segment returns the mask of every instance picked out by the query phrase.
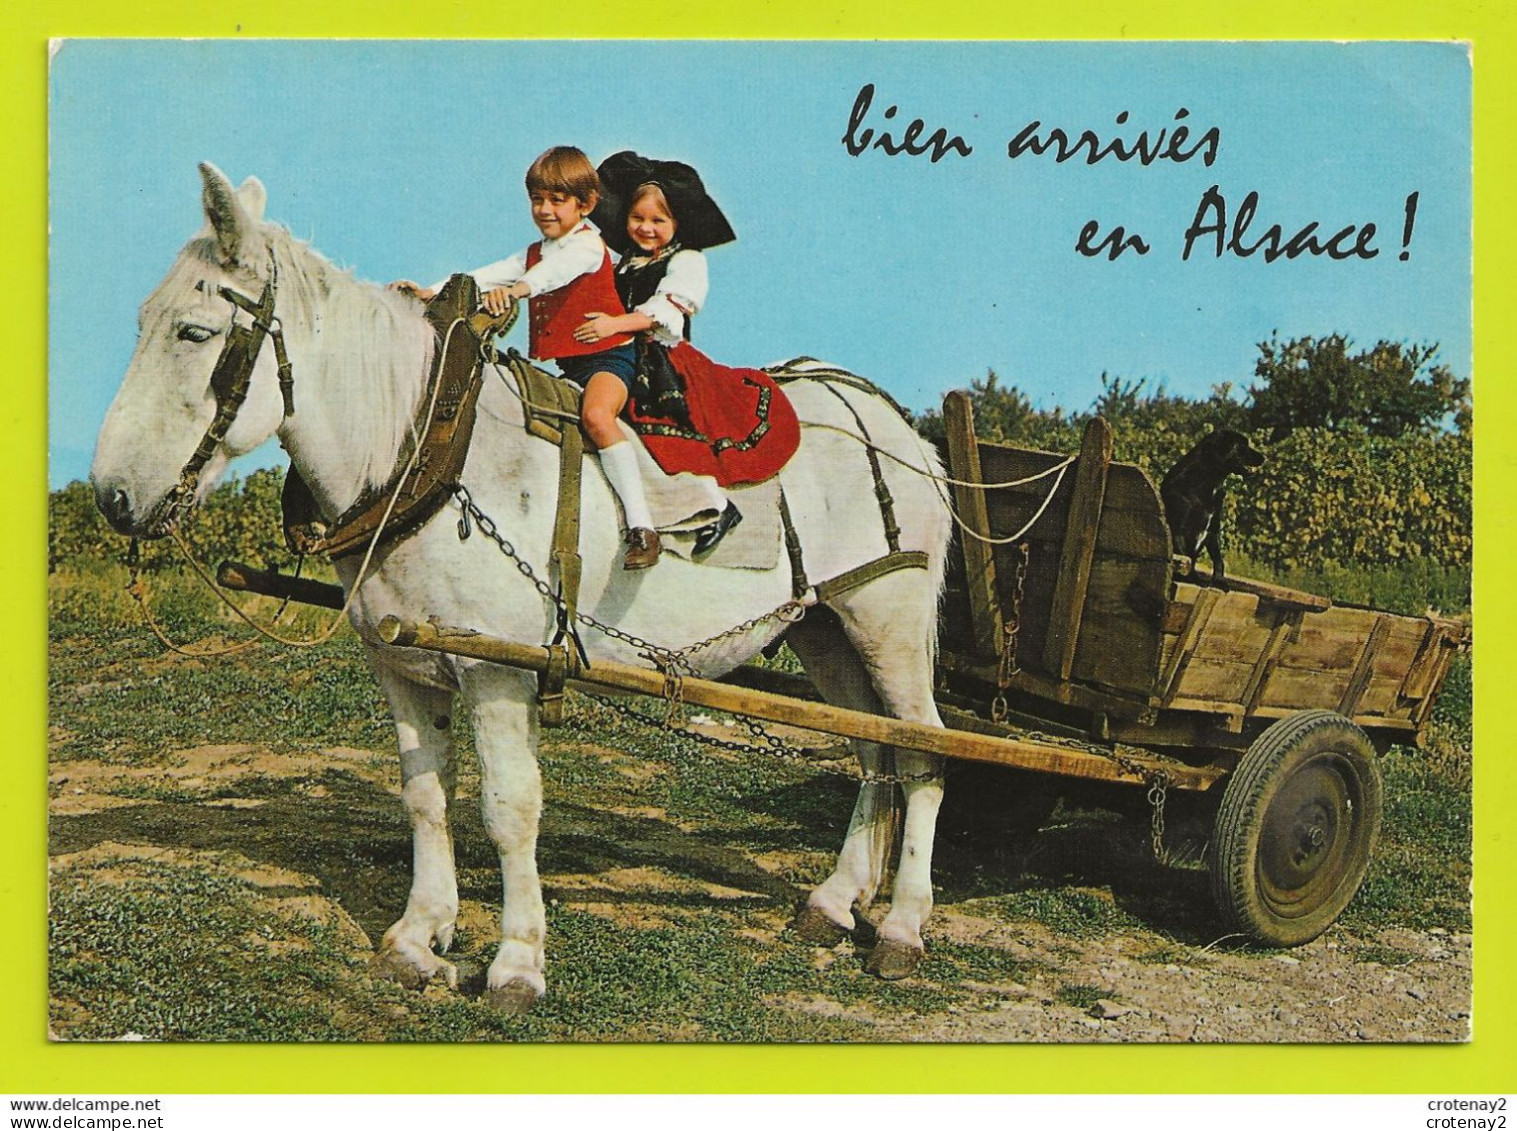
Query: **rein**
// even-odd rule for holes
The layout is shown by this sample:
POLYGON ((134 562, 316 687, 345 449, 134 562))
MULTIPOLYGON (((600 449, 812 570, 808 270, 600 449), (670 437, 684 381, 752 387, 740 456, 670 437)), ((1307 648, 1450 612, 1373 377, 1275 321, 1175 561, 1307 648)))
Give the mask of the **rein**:
MULTIPOLYGON (((292 647, 318 647, 337 632, 367 574, 375 552, 384 541, 393 516, 425 455, 423 445, 416 442, 390 482, 367 505, 372 518, 345 552, 364 551, 358 571, 342 605, 325 629, 311 640, 282 636, 257 623, 245 610, 233 602, 199 562, 175 522, 193 508, 198 475, 224 437, 247 395, 258 353, 266 336, 273 339, 285 416, 293 415, 293 374, 274 307, 278 264, 258 301, 222 286, 218 293, 251 316, 250 328, 233 323, 210 380, 217 400, 217 415, 182 471, 179 483, 159 506, 160 513, 152 530, 170 535, 193 570, 213 593, 259 636, 222 650, 209 652, 190 651, 173 644, 154 622, 136 566, 137 540, 133 538, 127 560, 132 574, 126 588, 141 606, 151 631, 171 650, 196 657, 228 655, 259 643, 261 638, 292 647)), ((414 426, 419 437, 430 434, 435 418, 453 419, 458 404, 444 401, 442 373, 436 373, 414 426)), ((461 316, 448 321, 438 358, 446 356, 456 332, 469 321, 461 316)), ((516 316, 514 305, 504 320, 489 318, 482 325, 493 332, 504 333, 516 316)), ((275 614, 275 623, 288 605, 288 598, 275 614)))

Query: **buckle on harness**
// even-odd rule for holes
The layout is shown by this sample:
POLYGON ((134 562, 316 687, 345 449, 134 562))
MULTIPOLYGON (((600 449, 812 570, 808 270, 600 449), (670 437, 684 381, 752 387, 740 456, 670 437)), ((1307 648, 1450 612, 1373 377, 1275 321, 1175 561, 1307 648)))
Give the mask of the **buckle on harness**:
POLYGON ((555 604, 557 612, 557 625, 554 637, 548 645, 548 667, 538 677, 538 701, 540 726, 555 727, 563 725, 565 688, 568 679, 576 676, 590 665, 586 649, 571 619, 569 606, 563 601, 561 589, 555 604))

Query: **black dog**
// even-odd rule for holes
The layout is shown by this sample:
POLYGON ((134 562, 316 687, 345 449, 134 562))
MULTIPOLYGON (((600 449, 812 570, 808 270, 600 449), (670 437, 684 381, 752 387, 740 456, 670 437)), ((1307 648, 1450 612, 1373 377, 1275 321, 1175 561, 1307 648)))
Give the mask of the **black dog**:
POLYGON ((1162 481, 1160 492, 1175 551, 1196 561, 1204 547, 1212 562, 1212 584, 1221 586, 1225 573, 1221 545, 1221 518, 1225 479, 1232 474, 1242 475, 1264 463, 1264 456, 1253 448, 1243 434, 1231 429, 1218 429, 1205 436, 1193 449, 1179 459, 1162 481))

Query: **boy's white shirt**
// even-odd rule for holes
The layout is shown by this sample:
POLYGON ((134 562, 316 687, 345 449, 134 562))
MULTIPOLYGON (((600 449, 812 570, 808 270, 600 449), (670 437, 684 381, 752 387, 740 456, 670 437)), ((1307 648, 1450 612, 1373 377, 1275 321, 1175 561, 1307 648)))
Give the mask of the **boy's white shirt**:
MULTIPOLYGON (((526 251, 469 271, 482 293, 520 281, 528 284, 532 297, 559 289, 576 279, 599 269, 606 256, 606 245, 595 225, 584 219, 573 230, 558 239, 543 239, 540 261, 528 269, 526 251)), ((635 309, 652 319, 657 337, 669 345, 684 339, 684 317, 695 315, 704 304, 709 292, 709 273, 704 255, 696 249, 680 249, 671 258, 665 275, 652 297, 635 309)), ((430 289, 439 292, 447 279, 434 283, 430 289)))
MULTIPOLYGON (((570 232, 559 238, 543 240, 540 261, 528 270, 525 251, 468 272, 484 292, 521 281, 528 284, 531 297, 562 288, 579 277, 599 269, 606 256, 606 247, 598 229, 587 220, 582 220, 570 232)), ((430 287, 435 291, 440 290, 447 280, 443 280, 430 287)))

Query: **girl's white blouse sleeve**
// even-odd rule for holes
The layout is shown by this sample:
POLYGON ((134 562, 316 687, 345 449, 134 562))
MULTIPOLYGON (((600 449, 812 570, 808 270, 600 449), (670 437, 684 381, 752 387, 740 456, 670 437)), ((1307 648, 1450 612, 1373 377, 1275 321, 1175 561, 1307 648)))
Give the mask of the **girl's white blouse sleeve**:
POLYGON ((637 312, 644 314, 654 321, 654 329, 661 340, 676 342, 683 339, 685 317, 695 315, 705 303, 709 288, 708 272, 705 256, 698 250, 686 249, 678 252, 670 259, 667 271, 651 297, 637 308, 637 312))

